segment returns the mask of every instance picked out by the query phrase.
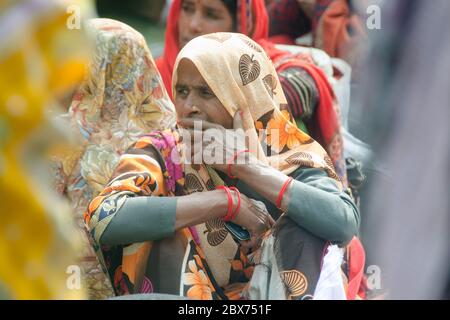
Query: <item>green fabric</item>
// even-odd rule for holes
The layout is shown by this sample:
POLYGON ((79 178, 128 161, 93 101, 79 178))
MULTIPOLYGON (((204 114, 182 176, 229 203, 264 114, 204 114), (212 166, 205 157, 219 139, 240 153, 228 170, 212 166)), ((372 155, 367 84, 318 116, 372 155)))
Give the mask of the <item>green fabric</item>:
MULTIPOLYGON (((120 245, 139 242, 160 240, 172 236, 175 231, 176 205, 177 199, 173 197, 128 197, 122 207, 117 211, 115 216, 108 225, 101 238, 100 243, 106 245, 120 245)), ((214 170, 207 168, 216 185, 223 185, 223 182, 214 170)))
POLYGON ((288 217, 289 217, 309 231, 320 237, 333 242, 344 243, 350 241, 358 232, 360 220, 359 212, 356 206, 348 194, 339 190, 334 180, 328 177, 324 171, 319 169, 310 168, 297 170, 293 176, 297 181, 291 185, 291 194, 287 212, 288 217))
MULTIPOLYGON (((322 170, 313 168, 300 168, 290 175, 295 179, 291 186, 291 195, 289 205, 286 214, 302 227, 321 238, 334 242, 345 243, 358 233, 360 218, 358 210, 349 195, 339 190, 335 181, 322 170)), ((176 204, 177 199, 173 197, 129 197, 103 233, 101 240, 101 244, 112 245, 134 243, 153 240, 159 240, 173 236, 175 231, 176 204)), ((279 210, 274 205, 252 190, 243 181, 238 181, 236 185, 241 192, 247 196, 263 202, 271 215, 276 219, 279 215, 279 210)))
POLYGON ((306 126, 302 120, 298 119, 296 119, 296 121, 297 127, 301 129, 304 133, 309 134, 308 130, 306 126))
POLYGON ((137 243, 147 241, 156 241, 173 236, 175 229, 175 223, 177 199, 173 197, 130 197, 117 212, 100 239, 100 243, 106 245, 122 245, 132 243, 137 243))
MULTIPOLYGON (((360 220, 359 211, 348 194, 340 191, 335 181, 331 178, 322 169, 308 168, 299 168, 290 175, 296 180, 292 182, 291 189, 291 196, 288 208, 286 214, 297 223, 304 228, 319 237, 333 242, 344 243, 352 239, 358 232, 360 220)), ((249 197, 264 202, 270 214, 276 219, 279 215, 279 211, 275 205, 262 198, 259 194, 250 189, 244 182, 240 181, 236 184, 240 191, 249 197)))

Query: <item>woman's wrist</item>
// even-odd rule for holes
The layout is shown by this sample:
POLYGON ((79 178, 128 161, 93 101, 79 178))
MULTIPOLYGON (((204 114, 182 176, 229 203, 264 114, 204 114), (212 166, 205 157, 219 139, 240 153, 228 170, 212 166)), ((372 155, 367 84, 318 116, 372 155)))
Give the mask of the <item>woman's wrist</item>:
MULTIPOLYGON (((233 166, 232 173, 238 177, 243 182, 249 186, 253 190, 269 201, 276 205, 279 195, 280 190, 283 188, 283 185, 288 177, 283 173, 275 169, 271 166, 259 160, 253 155, 248 164, 238 164, 233 166)), ((281 207, 284 208, 288 202, 283 200, 281 207)), ((288 185, 285 192, 289 193, 290 189, 288 185)), ((289 199, 289 196, 285 198, 289 199)))
POLYGON ((248 172, 252 172, 253 171, 257 168, 259 161, 253 154, 249 152, 245 152, 245 153, 240 154, 236 160, 235 163, 229 165, 229 172, 233 176, 240 179, 248 172))
MULTIPOLYGON (((229 209, 229 202, 227 194, 224 190, 215 190, 209 192, 213 194, 211 195, 215 201, 213 201, 209 202, 214 204, 211 209, 212 211, 212 218, 223 218, 226 216, 229 209)), ((238 201, 238 196, 236 192, 234 191, 230 191, 230 192, 232 199, 232 211, 236 210, 238 201)))

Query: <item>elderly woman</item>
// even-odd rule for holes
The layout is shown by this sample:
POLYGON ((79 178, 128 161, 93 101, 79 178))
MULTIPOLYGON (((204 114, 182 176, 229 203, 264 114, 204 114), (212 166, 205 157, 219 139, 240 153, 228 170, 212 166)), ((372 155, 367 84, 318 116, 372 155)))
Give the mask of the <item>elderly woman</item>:
MULTIPOLYGON (((86 25, 93 39, 94 47, 89 63, 87 76, 78 86, 71 102, 68 114, 65 116, 78 136, 79 146, 58 159, 55 163, 58 191, 69 199, 79 225, 83 226, 83 214, 91 200, 100 193, 109 181, 121 154, 142 135, 147 132, 166 128, 175 125, 175 111, 172 103, 168 98, 153 59, 143 36, 129 26, 111 19, 90 19, 86 25)), ((113 296, 113 292, 108 280, 103 273, 90 243, 90 237, 80 228, 84 243, 83 251, 80 255, 84 284, 89 290, 89 297, 97 299, 113 296)))
POLYGON ((174 68, 173 89, 179 127, 150 133, 140 139, 122 156, 107 186, 90 204, 84 218, 99 248, 117 294, 152 292, 175 294, 195 299, 232 299, 259 297, 249 284, 255 266, 260 266, 269 249, 275 258, 274 264, 268 266, 276 275, 280 286, 268 288, 273 294, 261 298, 301 299, 313 296, 320 272, 322 255, 330 242, 345 245, 358 233, 359 213, 350 197, 344 192, 327 154, 318 144, 286 118, 278 107, 285 102, 275 69, 260 46, 244 35, 229 33, 217 33, 196 38, 187 44, 179 54, 174 68), (212 147, 226 159, 204 163, 205 155, 212 147), (193 133, 194 140, 181 139, 181 128, 193 133), (213 129, 214 139, 207 139, 207 129, 213 129), (202 140, 194 138, 202 135, 199 125, 205 130, 202 140), (236 143, 223 143, 221 136, 236 143), (264 253, 258 245, 263 240, 264 253), (195 163, 195 159, 203 159, 202 163, 195 163), (273 247, 266 244, 273 240, 273 247))

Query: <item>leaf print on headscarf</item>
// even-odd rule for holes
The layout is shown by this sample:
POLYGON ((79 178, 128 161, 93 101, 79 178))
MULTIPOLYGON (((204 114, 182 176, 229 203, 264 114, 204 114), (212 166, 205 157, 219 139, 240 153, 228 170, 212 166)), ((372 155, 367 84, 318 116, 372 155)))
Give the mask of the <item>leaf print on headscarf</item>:
POLYGON ((303 152, 297 152, 285 159, 286 162, 292 165, 298 165, 301 167, 314 167, 314 162, 311 155, 309 153, 303 152))
POLYGON ((276 94, 274 90, 275 90, 277 86, 277 82, 275 77, 270 74, 269 74, 262 79, 265 86, 268 92, 272 98, 276 94))
POLYGON ((331 159, 327 154, 326 156, 325 154, 324 159, 326 166, 325 165, 325 170, 330 177, 338 181, 341 181, 338 175, 336 174, 333 163, 331 159))
POLYGON ((257 79, 260 74, 260 70, 261 68, 259 63, 257 60, 253 60, 253 54, 251 57, 247 54, 243 54, 240 59, 239 62, 239 73, 241 77, 244 86, 252 82, 257 79))
POLYGON ((208 235, 207 236, 208 243, 212 246, 217 246, 221 244, 226 238, 228 234, 228 232, 223 221, 220 219, 214 219, 205 223, 206 229, 208 229, 203 232, 208 235))
POLYGON ((185 186, 188 191, 193 193, 194 192, 201 192, 205 189, 204 188, 199 180, 194 174, 188 173, 185 177, 185 186))
POLYGON ((262 53, 263 51, 255 42, 251 41, 249 41, 247 37, 241 36, 240 38, 247 46, 256 51, 259 53, 262 53))
POLYGON ((308 283, 307 279, 304 274, 299 271, 295 270, 288 271, 284 271, 280 272, 280 276, 285 286, 286 294, 289 299, 293 299, 300 296, 305 293, 308 287, 308 283))
POLYGON ((116 146, 120 150, 126 150, 133 142, 137 141, 142 134, 143 131, 141 126, 137 125, 137 123, 130 119, 129 110, 123 110, 116 120, 111 122, 110 128, 111 134, 111 139, 112 144, 116 146))

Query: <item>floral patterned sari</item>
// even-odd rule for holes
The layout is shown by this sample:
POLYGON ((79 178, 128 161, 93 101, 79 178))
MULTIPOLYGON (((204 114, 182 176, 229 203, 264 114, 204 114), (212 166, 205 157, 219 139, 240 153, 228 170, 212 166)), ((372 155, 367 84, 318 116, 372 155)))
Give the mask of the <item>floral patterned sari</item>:
POLYGON ((69 113, 65 116, 81 142, 77 148, 57 159, 55 166, 57 173, 57 189, 70 199, 84 242, 83 251, 79 254, 84 275, 83 279, 88 289, 91 298, 99 299, 112 296, 113 292, 92 248, 92 241, 85 231, 82 216, 89 203, 104 187, 110 179, 121 154, 143 134, 152 130, 170 127, 174 124, 175 114, 173 105, 168 98, 151 54, 142 35, 130 27, 120 22, 108 19, 92 19, 87 23, 95 45, 88 68, 88 74, 77 90, 70 106, 69 113))

